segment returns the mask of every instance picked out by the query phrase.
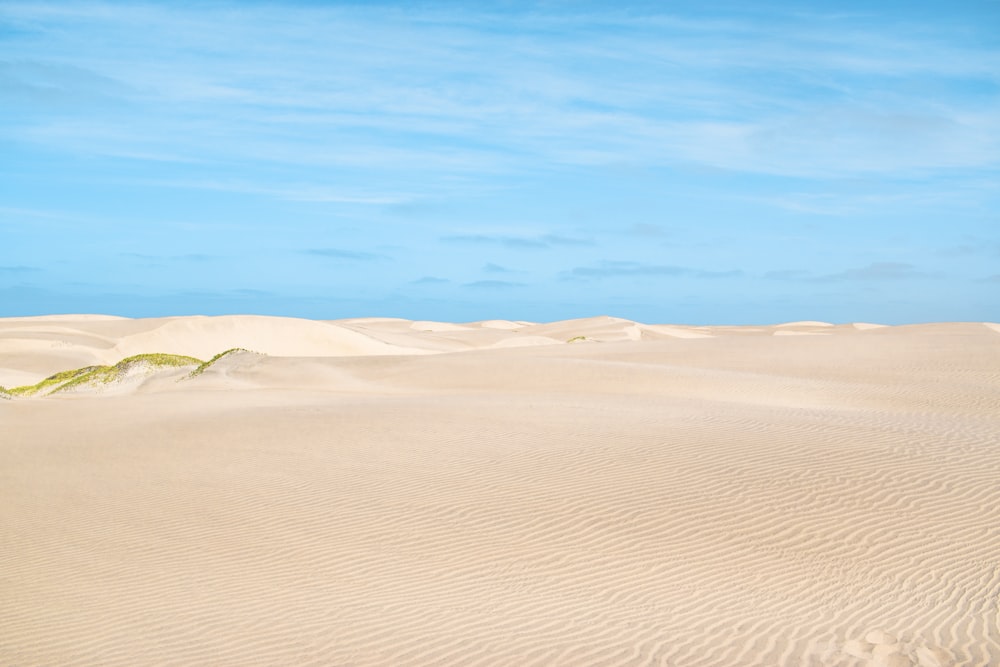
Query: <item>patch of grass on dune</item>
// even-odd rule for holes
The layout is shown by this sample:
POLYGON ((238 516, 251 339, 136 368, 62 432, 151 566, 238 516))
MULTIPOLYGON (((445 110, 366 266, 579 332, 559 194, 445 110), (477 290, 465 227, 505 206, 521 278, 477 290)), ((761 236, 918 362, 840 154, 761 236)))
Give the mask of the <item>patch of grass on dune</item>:
POLYGON ((134 367, 143 365, 155 368, 172 367, 181 367, 202 364, 202 360, 189 356, 158 353, 146 353, 129 357, 112 366, 102 366, 94 368, 87 375, 79 375, 55 389, 52 393, 68 389, 85 384, 107 384, 119 379, 125 375, 134 367))
POLYGON ((91 366, 59 372, 35 384, 10 388, 0 387, 0 399, 49 395, 82 386, 92 386, 112 383, 126 376, 130 370, 138 366, 157 368, 196 366, 187 377, 196 377, 227 355, 237 352, 251 352, 244 348, 232 348, 216 355, 207 361, 188 356, 159 353, 150 353, 140 354, 125 358, 112 366, 91 366))
POLYGON ((74 380, 87 375, 103 367, 97 366, 89 366, 81 368, 60 372, 48 377, 34 385, 28 385, 11 388, 7 390, 11 396, 31 396, 42 394, 50 393, 60 388, 66 384, 74 380))
POLYGON ((207 361, 203 362, 187 376, 189 378, 197 377, 202 374, 210 367, 225 356, 238 352, 250 352, 250 350, 238 347, 236 348, 231 348, 217 354, 207 361))
POLYGON ((26 396, 47 395, 84 385, 108 384, 121 378, 133 368, 141 365, 155 368, 188 366, 203 364, 202 360, 188 356, 157 353, 149 353, 131 356, 112 366, 90 366, 57 373, 33 385, 12 388, 6 391, 12 396, 26 396))
POLYGON ((191 356, 157 353, 149 353, 131 356, 119 362, 112 368, 121 368, 126 370, 132 365, 144 363, 157 367, 181 367, 191 365, 199 365, 204 362, 200 359, 191 356))

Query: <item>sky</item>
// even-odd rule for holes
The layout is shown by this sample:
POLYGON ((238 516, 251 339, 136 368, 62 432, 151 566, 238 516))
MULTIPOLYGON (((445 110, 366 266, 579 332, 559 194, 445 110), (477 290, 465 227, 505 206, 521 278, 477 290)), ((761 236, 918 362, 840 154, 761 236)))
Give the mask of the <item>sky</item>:
POLYGON ((606 314, 650 323, 755 324, 805 320, 899 323, 1000 320, 1000 2, 584 2, 5 2, 0 3, 0 317, 64 313, 102 313, 133 317, 251 313, 327 319, 374 316, 465 321, 497 318, 545 321, 606 314))

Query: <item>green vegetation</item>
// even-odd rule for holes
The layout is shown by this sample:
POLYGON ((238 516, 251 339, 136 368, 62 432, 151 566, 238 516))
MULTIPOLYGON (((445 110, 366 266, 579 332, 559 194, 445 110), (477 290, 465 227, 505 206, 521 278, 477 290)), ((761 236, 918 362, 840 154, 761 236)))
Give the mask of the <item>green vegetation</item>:
POLYGON ((165 367, 181 367, 202 364, 202 360, 187 356, 156 353, 134 355, 123 360, 112 366, 91 366, 57 373, 34 385, 11 388, 3 391, 12 396, 26 396, 47 395, 83 385, 108 384, 121 378, 133 368, 142 365, 156 368, 165 367))
POLYGON ((187 377, 192 378, 201 374, 219 360, 228 355, 237 352, 250 352, 244 348, 232 348, 216 355, 206 362, 190 356, 156 353, 138 354, 122 360, 112 366, 89 366, 57 373, 33 385, 10 388, 0 387, 0 399, 8 399, 16 397, 44 396, 81 386, 109 384, 123 378, 129 371, 137 366, 156 368, 196 366, 187 377))
POLYGON ((75 379, 86 375, 102 367, 96 366, 91 366, 82 368, 60 372, 48 377, 34 385, 23 386, 10 388, 8 391, 12 396, 32 396, 38 394, 51 393, 67 383, 71 382, 75 379))
POLYGON ((585 341, 588 339, 584 336, 576 336, 572 338, 570 338, 567 342, 567 343, 571 343, 583 341, 585 341))
POLYGON ((249 352, 251 351, 244 348, 231 348, 229 349, 217 354, 207 361, 203 362, 186 377, 190 378, 197 377, 203 373, 215 363, 227 355, 238 352, 249 352))

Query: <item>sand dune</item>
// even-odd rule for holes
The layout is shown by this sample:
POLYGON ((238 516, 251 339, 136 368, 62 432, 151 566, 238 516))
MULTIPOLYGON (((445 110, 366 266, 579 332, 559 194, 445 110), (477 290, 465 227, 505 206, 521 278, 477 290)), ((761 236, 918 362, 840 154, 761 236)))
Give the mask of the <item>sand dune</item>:
POLYGON ((0 383, 35 382, 59 370, 151 351, 208 358, 240 346, 192 378, 189 367, 141 367, 116 386, 0 401, 0 665, 591 665, 925 667, 1000 665, 1000 325, 966 323, 876 327, 805 322, 746 328, 651 325, 606 317, 551 323, 432 323, 379 317, 330 322, 248 317, 134 320, 70 316, 0 320, 0 383))
POLYGON ((473 326, 484 328, 515 331, 520 329, 524 326, 522 323, 505 320, 489 320, 473 323, 473 326))
POLYGON ((775 325, 775 328, 790 328, 794 327, 801 328, 803 327, 808 328, 827 328, 836 326, 830 323, 819 321, 797 321, 793 322, 783 323, 775 325))
POLYGON ((388 342, 342 324, 290 318, 251 316, 188 317, 136 320, 75 316, 60 318, 27 318, 0 320, 0 385, 13 385, 28 381, 29 373, 37 380, 52 373, 70 368, 95 364, 112 364, 131 355, 153 352, 184 355, 207 359, 219 352, 236 347, 243 347, 274 356, 342 356, 424 354, 428 350, 388 342))
POLYGON ((208 357, 222 350, 234 347, 244 347, 275 356, 332 356, 408 354, 423 352, 419 349, 392 345, 336 324, 288 318, 249 316, 231 316, 206 318, 177 318, 151 331, 125 337, 114 347, 122 357, 152 350, 168 353, 208 357))

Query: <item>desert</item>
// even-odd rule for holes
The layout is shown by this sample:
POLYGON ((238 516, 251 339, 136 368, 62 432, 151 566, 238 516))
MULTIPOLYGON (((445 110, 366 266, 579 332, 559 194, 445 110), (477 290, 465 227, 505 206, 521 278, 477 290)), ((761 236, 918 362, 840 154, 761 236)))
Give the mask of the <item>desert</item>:
POLYGON ((0 667, 1000 667, 1000 0, 964 2, 768 2, 294 0, 183 2, 148 0, 0 0, 0 636, 0 667))
POLYGON ((891 326, 802 322, 750 327, 658 325, 605 316, 545 323, 499 320, 462 323, 367 317, 332 321, 256 316, 126 318, 94 315, 0 318, 0 542, 0 665, 377 665, 988 666, 1000 663, 1000 326, 976 322, 891 326))

